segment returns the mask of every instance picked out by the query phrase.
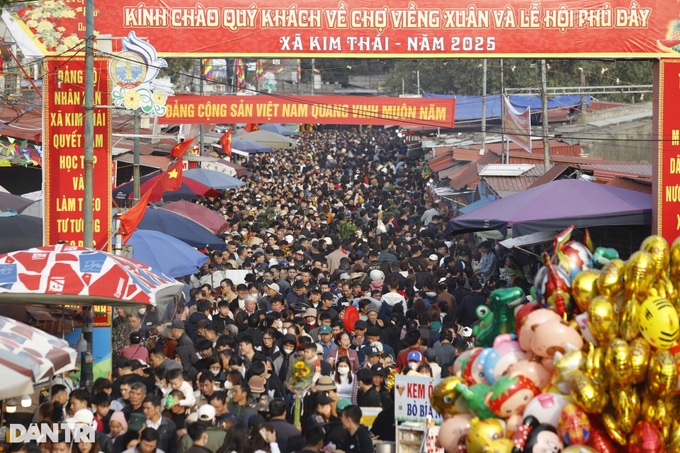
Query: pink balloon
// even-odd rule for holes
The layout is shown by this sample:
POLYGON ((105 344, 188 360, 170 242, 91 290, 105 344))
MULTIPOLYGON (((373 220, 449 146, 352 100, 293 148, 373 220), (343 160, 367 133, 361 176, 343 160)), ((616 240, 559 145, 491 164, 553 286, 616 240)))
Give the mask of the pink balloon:
POLYGON ((526 352, 530 352, 532 351, 531 347, 535 329, 540 325, 550 320, 561 320, 561 317, 554 311, 547 309, 538 309, 528 314, 524 320, 518 337, 521 348, 526 352))
POLYGON ((458 445, 460 438, 467 434, 470 428, 470 422, 473 418, 472 414, 464 413, 462 414, 457 414, 442 422, 439 431, 439 443, 447 453, 456 453, 458 450, 458 445))
POLYGON ((530 379, 538 388, 542 390, 550 384, 551 380, 551 373, 542 366, 542 364, 536 361, 525 359, 526 360, 521 360, 511 365, 508 369, 505 374, 512 376, 523 375, 530 379))

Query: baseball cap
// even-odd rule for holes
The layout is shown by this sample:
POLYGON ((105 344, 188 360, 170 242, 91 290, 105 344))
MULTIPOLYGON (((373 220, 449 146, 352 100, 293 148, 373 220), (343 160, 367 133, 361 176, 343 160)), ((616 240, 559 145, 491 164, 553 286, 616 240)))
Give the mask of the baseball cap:
POLYGON ((383 366, 379 364, 376 364, 371 367, 371 371, 373 375, 377 375, 386 376, 387 374, 387 369, 383 367, 383 366))
POLYGON ((360 329, 365 330, 367 327, 367 325, 365 321, 363 320, 357 320, 355 324, 354 329, 360 329))
POLYGON ((208 404, 204 404, 199 407, 198 412, 198 420, 208 422, 214 420, 216 414, 216 410, 212 405, 208 404))
POLYGON ((323 392, 317 392, 316 399, 316 403, 320 405, 331 404, 334 400, 328 396, 328 395, 323 392))
POLYGON ((317 355, 318 354, 322 354, 324 353, 323 346, 319 344, 316 344, 317 355))
POLYGON ((185 330, 185 325, 184 321, 180 320, 173 320, 171 326, 171 328, 185 330))
POLYGON ((145 415, 137 413, 132 413, 129 420, 128 425, 128 431, 138 431, 142 429, 145 425, 146 419, 145 415))
POLYGON ((280 288, 278 284, 276 283, 268 283, 267 286, 269 288, 276 292, 278 294, 280 294, 280 288))
POLYGON ((381 336, 381 328, 375 325, 372 325, 368 327, 366 333, 367 336, 377 336, 377 337, 381 336))
POLYGON ((331 334, 332 332, 332 331, 331 327, 327 325, 324 325, 319 328, 319 334, 331 334))
POLYGON ((351 405, 352 403, 349 399, 345 398, 340 398, 336 404, 336 410, 339 411, 343 411, 346 407, 351 405))
MULTIPOLYGON (((370 346, 366 354, 367 357, 371 357, 373 356, 380 355, 380 352, 378 348, 374 346, 370 346)), ((409 356, 409 361, 410 359, 410 354, 409 356)))
POLYGON ((434 261, 439 261, 439 257, 435 254, 431 254, 429 257, 429 260, 434 261))
POLYGON ((412 351, 408 354, 407 361, 412 361, 421 362, 422 360, 422 355, 420 352, 416 351, 412 351))

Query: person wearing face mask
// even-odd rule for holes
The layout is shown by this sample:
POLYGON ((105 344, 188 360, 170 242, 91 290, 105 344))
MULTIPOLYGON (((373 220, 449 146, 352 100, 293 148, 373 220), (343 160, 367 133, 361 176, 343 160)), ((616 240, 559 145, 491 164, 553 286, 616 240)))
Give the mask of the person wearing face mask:
POLYGON ((352 404, 357 404, 357 396, 359 388, 356 377, 351 369, 351 364, 349 358, 341 355, 336 363, 333 378, 337 388, 338 398, 351 400, 352 404))
POLYGON ((279 351, 273 355, 273 359, 274 369, 281 382, 285 382, 287 377, 290 358, 295 352, 297 343, 295 336, 291 334, 285 334, 281 342, 281 347, 279 351))

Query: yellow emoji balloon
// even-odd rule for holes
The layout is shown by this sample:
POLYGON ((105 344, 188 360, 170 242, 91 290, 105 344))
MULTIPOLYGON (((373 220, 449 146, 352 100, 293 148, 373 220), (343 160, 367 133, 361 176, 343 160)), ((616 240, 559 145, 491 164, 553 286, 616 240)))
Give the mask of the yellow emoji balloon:
POLYGON ((673 305, 667 300, 659 297, 649 297, 641 304, 638 317, 640 333, 649 342, 652 347, 662 349, 668 349, 673 346, 676 341, 680 336, 680 323, 677 312, 673 305))

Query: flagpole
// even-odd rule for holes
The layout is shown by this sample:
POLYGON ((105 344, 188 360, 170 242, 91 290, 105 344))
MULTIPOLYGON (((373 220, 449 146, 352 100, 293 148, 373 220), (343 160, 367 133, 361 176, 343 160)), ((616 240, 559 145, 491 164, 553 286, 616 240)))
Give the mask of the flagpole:
POLYGON ((543 143, 544 145, 544 165, 546 173, 550 167, 549 142, 549 126, 548 109, 547 88, 546 59, 541 59, 541 84, 542 106, 543 143))

